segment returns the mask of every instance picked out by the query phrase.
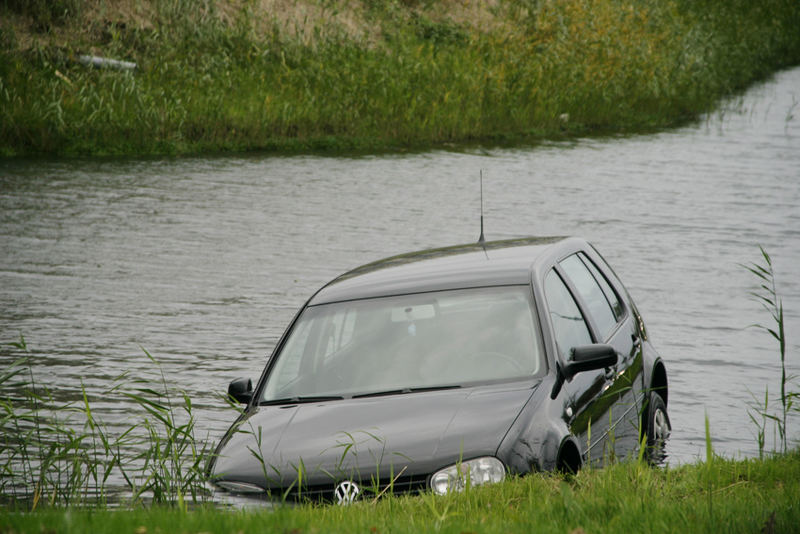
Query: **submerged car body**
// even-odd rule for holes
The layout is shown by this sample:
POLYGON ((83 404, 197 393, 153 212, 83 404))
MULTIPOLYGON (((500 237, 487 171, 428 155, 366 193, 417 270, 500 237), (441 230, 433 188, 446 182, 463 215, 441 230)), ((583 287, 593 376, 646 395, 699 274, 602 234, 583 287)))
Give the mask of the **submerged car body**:
POLYGON ((642 439, 650 447, 661 445, 669 433, 667 375, 663 362, 649 342, 643 321, 623 285, 593 246, 578 238, 527 238, 442 248, 400 255, 359 267, 331 281, 310 298, 279 341, 254 389, 246 378, 232 381, 228 394, 247 405, 218 446, 207 470, 215 485, 230 492, 351 502, 359 492, 453 491, 469 484, 497 481, 508 475, 543 470, 576 470, 586 463, 635 453, 642 439))

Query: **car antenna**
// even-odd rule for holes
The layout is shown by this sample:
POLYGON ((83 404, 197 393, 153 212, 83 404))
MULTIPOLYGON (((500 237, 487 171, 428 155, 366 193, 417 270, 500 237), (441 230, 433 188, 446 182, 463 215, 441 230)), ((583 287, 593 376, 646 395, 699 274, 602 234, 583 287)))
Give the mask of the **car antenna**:
POLYGON ((483 210, 483 171, 484 170, 480 169, 480 229, 480 235, 477 243, 483 246, 485 243, 484 231, 483 210))

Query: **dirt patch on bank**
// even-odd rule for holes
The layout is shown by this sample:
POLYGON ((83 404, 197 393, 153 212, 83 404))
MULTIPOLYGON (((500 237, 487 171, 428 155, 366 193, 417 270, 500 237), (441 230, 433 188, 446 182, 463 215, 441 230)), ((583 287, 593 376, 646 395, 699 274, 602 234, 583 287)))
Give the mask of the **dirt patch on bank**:
POLYGON ((413 0, 389 1, 367 4, 359 0, 196 0, 189 10, 185 5, 155 0, 37 0, 31 1, 9 1, 0 8, 0 27, 5 47, 26 50, 37 47, 53 47, 90 50, 108 37, 109 32, 130 30, 149 31, 169 22, 173 16, 189 16, 200 25, 214 20, 230 27, 244 27, 255 36, 280 34, 283 38, 296 39, 307 45, 322 37, 337 36, 372 45, 379 44, 388 28, 414 20, 453 25, 466 30, 485 33, 511 27, 510 21, 526 14, 510 13, 507 5, 497 0, 445 0, 433 1, 413 0))

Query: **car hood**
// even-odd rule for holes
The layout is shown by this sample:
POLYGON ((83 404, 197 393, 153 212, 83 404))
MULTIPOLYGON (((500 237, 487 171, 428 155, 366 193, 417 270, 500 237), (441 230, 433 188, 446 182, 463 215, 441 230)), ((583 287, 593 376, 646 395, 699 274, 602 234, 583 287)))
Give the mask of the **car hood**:
POLYGON ((349 479, 369 480, 377 474, 383 479, 403 472, 405 476, 428 474, 460 460, 495 454, 501 441, 537 386, 529 382, 506 384, 300 404, 258 407, 231 429, 220 444, 212 469, 212 476, 220 480, 247 482, 266 488, 284 487, 297 480, 298 472, 302 470, 305 484, 312 485, 330 483, 334 480, 349 479))

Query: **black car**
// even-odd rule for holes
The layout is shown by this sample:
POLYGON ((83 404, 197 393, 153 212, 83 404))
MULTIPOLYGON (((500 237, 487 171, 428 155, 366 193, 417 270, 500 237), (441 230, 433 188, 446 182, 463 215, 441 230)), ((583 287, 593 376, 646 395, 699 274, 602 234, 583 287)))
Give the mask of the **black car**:
POLYGON ((217 447, 207 471, 215 486, 233 493, 256 493, 271 499, 306 499, 349 502, 361 494, 404 493, 430 490, 439 494, 477 484, 501 481, 505 476, 544 470, 577 471, 582 465, 637 454, 641 442, 657 452, 669 433, 667 375, 664 364, 648 340, 642 318, 617 276, 593 247, 579 238, 529 238, 464 245, 399 255, 357 268, 324 285, 300 310, 276 346, 255 388, 249 379, 237 379, 229 386, 229 395, 247 406, 217 447))

